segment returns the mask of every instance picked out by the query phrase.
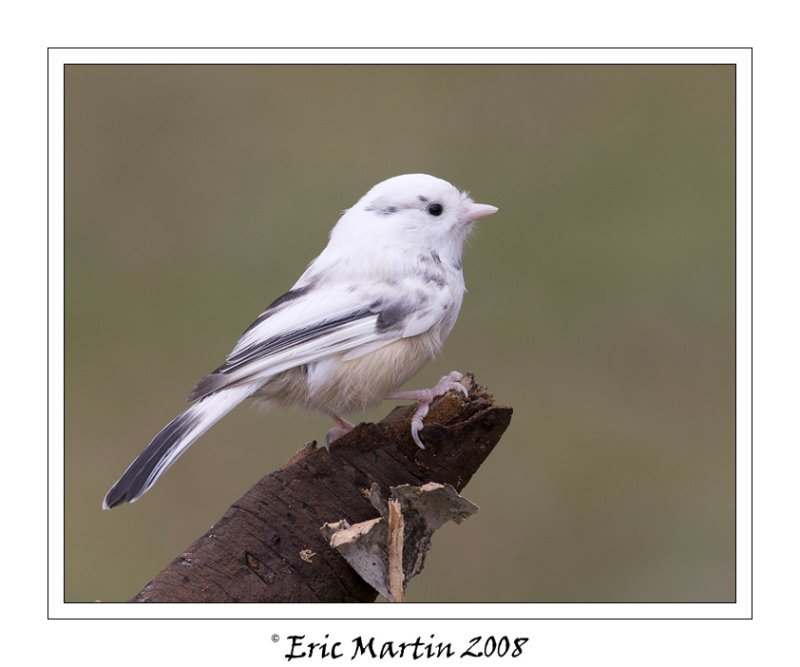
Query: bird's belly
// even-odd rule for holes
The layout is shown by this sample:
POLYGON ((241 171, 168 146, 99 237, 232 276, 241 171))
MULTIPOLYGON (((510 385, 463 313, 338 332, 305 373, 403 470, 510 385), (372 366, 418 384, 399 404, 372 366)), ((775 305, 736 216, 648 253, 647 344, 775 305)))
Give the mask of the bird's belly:
POLYGON ((430 337, 424 335, 399 340, 356 359, 344 360, 340 355, 281 373, 269 381, 257 394, 256 398, 281 407, 291 407, 344 414, 359 412, 377 404, 418 372, 422 366, 434 357, 438 347, 437 342, 430 337))

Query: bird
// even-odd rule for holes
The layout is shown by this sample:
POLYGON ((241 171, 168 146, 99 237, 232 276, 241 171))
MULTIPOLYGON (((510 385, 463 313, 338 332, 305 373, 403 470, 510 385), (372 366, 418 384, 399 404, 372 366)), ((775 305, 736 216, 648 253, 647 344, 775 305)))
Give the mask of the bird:
POLYGON ((498 212, 495 206, 477 203, 447 181, 425 174, 404 174, 380 182, 343 213, 331 231, 327 245, 288 291, 270 303, 241 336, 223 363, 200 380, 188 396, 191 406, 167 424, 124 472, 103 498, 103 510, 138 500, 187 449, 213 425, 246 399, 253 399, 268 408, 299 408, 328 414, 336 424, 326 434, 326 447, 355 426, 340 415, 360 412, 388 398, 417 401, 417 409, 411 421, 411 437, 420 449, 425 447, 420 435, 431 400, 452 390, 468 394, 459 371, 450 372, 429 389, 399 391, 400 387, 438 354, 456 322, 465 292, 461 253, 475 221, 498 212))

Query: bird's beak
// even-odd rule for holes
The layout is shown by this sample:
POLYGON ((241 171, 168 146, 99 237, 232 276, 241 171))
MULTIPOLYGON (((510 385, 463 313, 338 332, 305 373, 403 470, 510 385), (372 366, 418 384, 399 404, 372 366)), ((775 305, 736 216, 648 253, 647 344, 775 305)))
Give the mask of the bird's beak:
POLYGON ((479 219, 496 213, 499 209, 492 205, 476 203, 472 203, 467 207, 466 214, 466 219, 469 221, 474 221, 479 219))

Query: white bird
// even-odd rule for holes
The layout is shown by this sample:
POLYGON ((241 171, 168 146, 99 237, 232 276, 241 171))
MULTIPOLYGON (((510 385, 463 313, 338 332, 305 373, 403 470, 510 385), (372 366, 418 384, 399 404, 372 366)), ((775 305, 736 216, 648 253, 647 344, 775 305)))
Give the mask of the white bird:
POLYGON ((430 390, 396 391, 440 351, 458 316, 465 288, 461 260, 464 243, 475 220, 498 212, 496 207, 477 203, 446 181, 422 173, 393 177, 376 185, 351 208, 345 211, 330 234, 329 243, 289 291, 271 303, 241 337, 224 363, 200 381, 188 398, 195 403, 164 427, 106 494, 103 509, 139 499, 196 439, 241 402, 251 397, 270 406, 303 408, 325 412, 338 424, 326 434, 326 445, 354 427, 339 415, 363 410, 388 397, 418 401, 410 432, 418 447, 424 447, 419 434, 432 399, 453 389, 467 393, 456 370, 443 378, 430 390))

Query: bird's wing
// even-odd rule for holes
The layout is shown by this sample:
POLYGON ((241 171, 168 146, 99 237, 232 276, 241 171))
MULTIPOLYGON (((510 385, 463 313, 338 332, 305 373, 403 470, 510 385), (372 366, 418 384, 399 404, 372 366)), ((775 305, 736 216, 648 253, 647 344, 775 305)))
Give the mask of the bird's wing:
POLYGON ((365 288, 356 284, 340 284, 325 286, 309 285, 295 288, 272 303, 244 333, 224 363, 201 381, 189 396, 190 401, 201 398, 226 387, 269 378, 283 371, 339 354, 346 354, 348 358, 355 358, 404 337, 419 335, 434 325, 441 308, 428 298, 420 299, 418 290, 379 283, 365 288))

